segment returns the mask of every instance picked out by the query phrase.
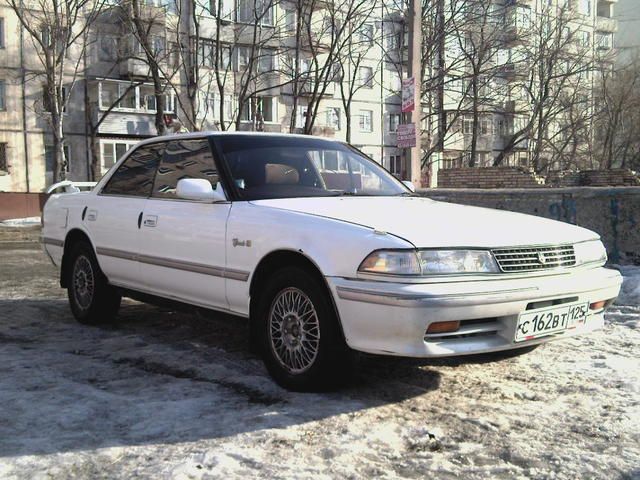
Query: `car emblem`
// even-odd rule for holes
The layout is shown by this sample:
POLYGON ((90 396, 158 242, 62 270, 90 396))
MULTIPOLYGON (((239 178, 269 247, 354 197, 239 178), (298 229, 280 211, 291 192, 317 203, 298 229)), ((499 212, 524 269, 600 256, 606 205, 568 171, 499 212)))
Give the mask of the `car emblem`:
POLYGON ((543 252, 538 252, 537 254, 537 258, 540 264, 545 265, 547 262, 547 258, 545 257, 543 252))

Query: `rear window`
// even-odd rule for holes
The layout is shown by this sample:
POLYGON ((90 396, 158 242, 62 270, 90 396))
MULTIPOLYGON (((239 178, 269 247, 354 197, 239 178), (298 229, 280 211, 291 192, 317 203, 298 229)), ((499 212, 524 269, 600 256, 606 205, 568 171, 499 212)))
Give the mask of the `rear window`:
POLYGON ((134 150, 129 156, 117 169, 101 192, 101 194, 143 197, 150 197, 157 168, 164 152, 165 143, 160 142, 140 147, 134 150))

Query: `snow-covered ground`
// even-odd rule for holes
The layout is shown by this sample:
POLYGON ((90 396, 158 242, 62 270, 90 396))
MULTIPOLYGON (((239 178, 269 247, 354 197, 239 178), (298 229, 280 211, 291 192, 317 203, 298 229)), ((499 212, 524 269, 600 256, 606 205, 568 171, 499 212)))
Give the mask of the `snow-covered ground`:
POLYGON ((622 296, 607 316, 606 328, 591 335, 546 345, 526 355, 491 362, 485 357, 462 360, 420 361, 365 357, 350 388, 330 394, 295 394, 273 385, 260 361, 247 351, 244 321, 225 316, 199 317, 129 301, 125 302, 117 325, 101 328, 81 326, 73 321, 54 271, 36 247, 16 244, 0 246, 0 478, 312 478, 448 478, 625 479, 640 478, 640 267, 621 267, 626 279, 622 296))
POLYGON ((5 220, 0 222, 0 227, 25 227, 37 225, 40 225, 41 221, 41 217, 30 217, 10 219, 5 220))

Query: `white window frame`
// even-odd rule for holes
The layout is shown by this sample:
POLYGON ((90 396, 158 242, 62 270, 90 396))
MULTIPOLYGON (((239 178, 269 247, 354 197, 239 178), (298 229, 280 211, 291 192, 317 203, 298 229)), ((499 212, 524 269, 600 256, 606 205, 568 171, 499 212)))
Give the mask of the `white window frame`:
MULTIPOLYGON (((269 98, 271 99, 271 109, 273 118, 270 120, 263 119, 264 124, 278 124, 278 97, 274 96, 264 95, 259 95, 257 96, 253 96, 247 99, 247 103, 248 119, 241 118, 241 123, 252 123, 255 121, 254 116, 254 112, 252 111, 253 105, 252 98, 260 98, 264 99, 269 98)), ((242 115, 242 112, 239 113, 242 115)))
POLYGON ((373 110, 359 110, 359 122, 360 132, 369 133, 373 132, 373 110))

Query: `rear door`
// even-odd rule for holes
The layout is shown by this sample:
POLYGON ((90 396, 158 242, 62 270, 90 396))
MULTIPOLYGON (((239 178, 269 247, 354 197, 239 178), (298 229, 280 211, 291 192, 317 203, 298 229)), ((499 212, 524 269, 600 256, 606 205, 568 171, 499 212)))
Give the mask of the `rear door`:
POLYGON ((176 195, 177 182, 183 178, 197 178, 209 180, 215 189, 220 177, 207 139, 191 139, 168 141, 157 172, 150 198, 146 202, 140 233, 140 239, 143 250, 139 259, 147 290, 157 295, 199 305, 221 309, 228 309, 225 292, 226 262, 225 246, 226 224, 231 207, 231 202, 206 203, 180 199, 176 195))
POLYGON ((141 146, 133 151, 112 176, 83 215, 85 225, 88 229, 95 245, 99 262, 104 273, 112 283, 136 288, 144 281, 136 258, 141 251, 140 236, 140 229, 144 207, 151 192, 156 171, 164 148, 162 143, 141 146))

